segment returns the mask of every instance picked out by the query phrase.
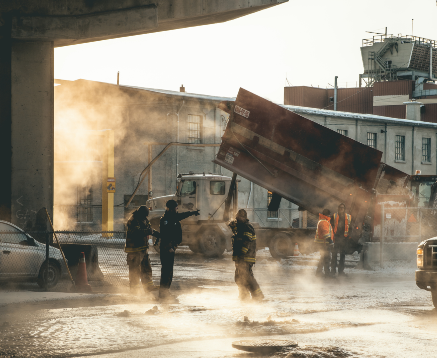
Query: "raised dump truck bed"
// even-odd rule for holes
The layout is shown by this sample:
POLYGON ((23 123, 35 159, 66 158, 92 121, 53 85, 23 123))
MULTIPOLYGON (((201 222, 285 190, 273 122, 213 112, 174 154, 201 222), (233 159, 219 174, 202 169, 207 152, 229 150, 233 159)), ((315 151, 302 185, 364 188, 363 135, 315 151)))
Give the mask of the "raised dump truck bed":
MULTIPOLYGON (((220 108, 227 110, 230 115, 229 121, 218 153, 214 162, 296 204, 314 214, 319 214, 325 207, 334 213, 340 203, 345 203, 347 210, 352 215, 351 237, 357 241, 361 234, 370 202, 379 180, 384 174, 385 164, 381 163, 382 152, 365 145, 303 117, 241 88, 235 102, 226 102, 221 104, 220 108)), ((398 176, 407 174, 399 172, 398 176)))

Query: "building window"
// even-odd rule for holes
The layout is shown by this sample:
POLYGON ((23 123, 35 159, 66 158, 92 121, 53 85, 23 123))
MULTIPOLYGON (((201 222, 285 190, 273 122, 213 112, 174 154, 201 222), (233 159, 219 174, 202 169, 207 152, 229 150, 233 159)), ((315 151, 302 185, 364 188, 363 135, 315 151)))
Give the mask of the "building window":
POLYGON ((188 115, 188 143, 193 143, 200 144, 201 142, 201 132, 202 116, 198 115, 188 115))
POLYGON ((431 138, 422 138, 422 162, 431 162, 431 138))
POLYGON ((396 135, 395 150, 395 160, 400 161, 405 161, 405 136, 400 135, 396 135))
POLYGON ((77 222, 82 223, 93 223, 92 201, 93 197, 93 192, 91 188, 81 187, 77 187, 77 222))
POLYGON ((367 134, 367 145, 372 148, 376 149, 377 147, 377 133, 373 133, 369 132, 367 134))
POLYGON ((348 136, 348 130, 337 129, 337 132, 345 136, 348 136))
MULTIPOLYGON (((267 218, 278 218, 278 211, 267 211, 267 218)), ((268 191, 267 204, 267 206, 271 204, 270 203, 272 199, 272 192, 270 191, 268 191)))

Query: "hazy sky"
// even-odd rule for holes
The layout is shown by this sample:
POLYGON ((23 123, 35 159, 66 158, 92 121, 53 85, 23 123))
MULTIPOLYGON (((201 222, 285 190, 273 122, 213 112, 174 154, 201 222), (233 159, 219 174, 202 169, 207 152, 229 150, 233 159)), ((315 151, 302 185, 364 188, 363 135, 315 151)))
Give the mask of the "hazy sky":
POLYGON ((234 97, 241 87, 279 103, 283 103, 283 87, 287 84, 286 77, 291 85, 309 85, 324 87, 333 83, 335 75, 339 76, 339 85, 355 86, 358 76, 363 71, 360 49, 363 38, 372 37, 366 31, 383 32, 388 26, 388 34, 411 34, 414 18, 414 35, 437 40, 437 26, 434 19, 437 13, 435 0, 321 0, 305 1, 292 0, 284 4, 226 23, 104 41, 55 49, 55 78, 73 80, 81 78, 91 80, 116 83, 116 74, 120 70, 120 84, 171 90, 178 90, 183 83, 187 92, 234 97))

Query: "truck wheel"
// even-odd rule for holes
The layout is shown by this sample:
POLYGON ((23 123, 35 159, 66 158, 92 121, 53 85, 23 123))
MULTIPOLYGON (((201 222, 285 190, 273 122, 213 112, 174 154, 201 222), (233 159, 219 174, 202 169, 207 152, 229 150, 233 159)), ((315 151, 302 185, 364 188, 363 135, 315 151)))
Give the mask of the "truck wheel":
POLYGON ((202 254, 207 257, 216 257, 220 256, 224 253, 225 249, 225 241, 218 231, 213 229, 208 229, 198 235, 198 243, 199 249, 202 254))
POLYGON ((293 252, 294 246, 293 248, 293 243, 291 239, 288 235, 282 234, 278 234, 273 237, 270 241, 269 248, 271 254, 273 258, 277 259, 284 258, 291 256, 293 252))
POLYGON ((198 242, 194 242, 196 243, 192 243, 188 244, 188 245, 190 249, 193 253, 200 253, 200 250, 198 242))
POLYGON ((431 292, 433 304, 436 309, 437 309, 437 289, 433 289, 431 292))

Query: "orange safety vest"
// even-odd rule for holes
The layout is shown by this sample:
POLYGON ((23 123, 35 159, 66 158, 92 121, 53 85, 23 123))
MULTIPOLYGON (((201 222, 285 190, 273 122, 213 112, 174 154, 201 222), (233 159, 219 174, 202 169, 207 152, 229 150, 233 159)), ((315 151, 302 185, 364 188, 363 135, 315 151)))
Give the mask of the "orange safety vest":
POLYGON ((319 221, 317 225, 317 228, 315 238, 315 242, 318 243, 325 244, 329 242, 330 238, 333 242, 333 235, 332 228, 330 222, 330 218, 321 214, 319 214, 319 221))
MULTIPOLYGON (((348 235, 349 228, 349 224, 351 221, 351 215, 347 214, 345 214, 345 229, 344 236, 347 237, 348 235)), ((337 213, 334 213, 334 229, 333 229, 335 234, 337 233, 339 216, 337 213)))

